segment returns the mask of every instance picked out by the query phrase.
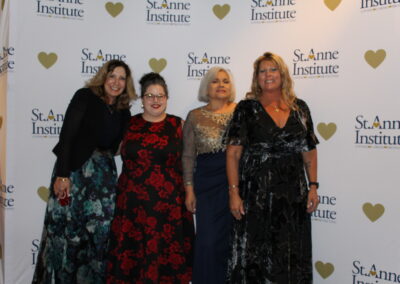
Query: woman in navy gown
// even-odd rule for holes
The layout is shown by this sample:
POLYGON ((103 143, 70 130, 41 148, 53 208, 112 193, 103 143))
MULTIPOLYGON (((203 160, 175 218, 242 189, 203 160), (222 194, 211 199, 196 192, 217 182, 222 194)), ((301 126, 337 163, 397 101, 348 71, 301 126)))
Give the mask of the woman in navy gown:
POLYGON ((228 194, 228 185, 226 175, 226 162, 225 147, 221 141, 226 127, 232 116, 236 104, 234 103, 235 93, 232 76, 229 71, 220 67, 213 67, 206 73, 201 82, 198 96, 199 100, 208 103, 189 112, 184 127, 184 148, 183 155, 184 179, 186 194, 186 205, 188 210, 196 214, 196 229, 193 278, 193 284, 217 284, 225 282, 228 253, 229 238, 232 219, 229 209, 228 194))

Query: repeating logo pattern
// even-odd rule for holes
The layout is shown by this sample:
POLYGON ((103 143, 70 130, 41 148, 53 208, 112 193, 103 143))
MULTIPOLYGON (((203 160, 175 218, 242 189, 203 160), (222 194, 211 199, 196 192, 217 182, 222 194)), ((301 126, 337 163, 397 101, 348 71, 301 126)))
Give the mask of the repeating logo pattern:
POLYGON ((400 1, 398 0, 360 0, 361 4, 360 7, 362 12, 374 12, 385 9, 392 8, 400 8, 400 1))
POLYGON ((48 188, 44 186, 40 186, 37 190, 37 193, 40 199, 46 203, 47 203, 47 202, 49 198, 50 192, 48 188))
POLYGON ((38 55, 38 59, 41 64, 47 69, 48 69, 53 66, 56 62, 58 58, 57 54, 53 52, 48 53, 44 52, 40 52, 38 55))
POLYGON ((56 113, 54 110, 50 109, 45 112, 42 111, 38 108, 34 108, 31 112, 32 136, 36 138, 57 138, 61 131, 62 125, 64 118, 64 114, 60 113, 56 113))
POLYGON ((3 46, 0 55, 0 75, 6 72, 7 71, 12 71, 14 70, 15 62, 13 58, 14 54, 15 56, 15 51, 14 47, 10 46, 3 46))
POLYGON ((330 78, 339 76, 340 68, 339 62, 340 56, 339 50, 318 50, 314 48, 307 49, 309 50, 295 49, 293 52, 293 78, 303 79, 324 78, 330 78))
POLYGON ((85 11, 83 7, 85 0, 36 0, 36 15, 51 18, 68 19, 79 20, 83 20, 85 15, 85 11))
POLYGON ((146 23, 150 24, 167 25, 191 25, 191 1, 186 0, 177 0, 173 1, 165 0, 147 0, 146 11, 146 23))
POLYGON ((324 0, 325 5, 332 11, 333 11, 338 7, 341 2, 341 0, 324 0))
POLYGON ((149 63, 150 68, 156 73, 159 73, 164 70, 167 65, 167 60, 163 58, 158 59, 154 58, 151 58, 148 63, 149 63))
POLYGON ((113 17, 117 17, 122 11, 124 8, 123 4, 119 2, 116 3, 108 2, 105 4, 105 8, 109 14, 113 17))
POLYGON ((376 69, 385 59, 386 57, 386 51, 383 49, 376 50, 378 51, 369 50, 365 52, 364 57, 367 63, 372 67, 376 69))
POLYGON ((376 263, 370 264, 365 264, 358 260, 354 260, 352 264, 353 268, 352 269, 352 283, 363 283, 367 284, 372 283, 376 284, 391 283, 399 283, 400 278, 399 277, 400 273, 386 269, 382 266, 375 264, 376 263))
POLYGON ((251 15, 250 19, 251 23, 257 23, 261 24, 266 23, 289 22, 295 21, 297 16, 296 4, 296 0, 289 0, 285 1, 279 0, 251 0, 250 3, 251 15))
POLYGON ((230 5, 226 4, 222 5, 222 6, 217 4, 215 5, 214 5, 212 10, 213 10, 214 15, 221 20, 230 12, 230 5))
POLYGON ((362 207, 364 213, 372 223, 378 220, 384 214, 385 210, 384 206, 383 205, 378 203, 374 205, 370 204, 372 203, 366 202, 368 203, 364 203, 362 207))
POLYGON ((325 263, 321 261, 317 261, 315 264, 315 267, 320 276, 324 279, 329 278, 327 277, 331 276, 335 269, 333 264, 328 262, 326 263, 325 263))
POLYGON ((7 209, 11 209, 15 207, 15 200, 13 196, 15 189, 14 185, 9 185, 1 184, 0 201, 0 206, 7 209))
POLYGON ((322 122, 317 125, 318 134, 319 133, 325 140, 329 140, 335 133, 337 129, 337 127, 335 123, 331 122, 327 124, 323 122, 322 122))
POLYGON ((400 149, 400 120, 395 118, 391 119, 384 117, 381 115, 365 116, 361 114, 356 116, 355 121, 355 144, 357 147, 374 148, 396 149, 400 149))

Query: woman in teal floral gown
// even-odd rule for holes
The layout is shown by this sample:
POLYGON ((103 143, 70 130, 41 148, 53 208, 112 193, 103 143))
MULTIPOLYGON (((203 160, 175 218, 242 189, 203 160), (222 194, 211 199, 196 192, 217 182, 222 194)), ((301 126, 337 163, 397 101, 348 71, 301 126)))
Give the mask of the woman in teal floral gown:
POLYGON ((53 151, 56 155, 57 159, 52 178, 50 194, 47 206, 40 250, 32 283, 64 283, 68 284, 77 283, 87 283, 100 284, 105 281, 105 257, 107 249, 109 230, 114 211, 117 174, 114 156, 119 146, 123 133, 130 118, 130 101, 136 97, 131 74, 129 67, 123 61, 113 60, 106 63, 88 83, 85 88, 78 90, 72 99, 67 109, 59 141, 53 151))

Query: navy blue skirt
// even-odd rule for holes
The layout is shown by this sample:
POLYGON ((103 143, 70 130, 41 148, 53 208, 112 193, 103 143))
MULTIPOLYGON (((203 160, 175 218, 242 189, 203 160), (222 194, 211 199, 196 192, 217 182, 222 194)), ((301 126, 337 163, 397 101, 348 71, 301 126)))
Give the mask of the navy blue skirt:
POLYGON ((196 197, 196 230, 194 260, 193 283, 198 284, 205 283, 209 284, 214 283, 225 283, 226 279, 227 261, 229 253, 229 242, 232 220, 232 216, 229 209, 229 198, 228 185, 226 173, 226 153, 221 151, 216 153, 201 154, 197 156, 195 173, 194 174, 194 189, 196 197))

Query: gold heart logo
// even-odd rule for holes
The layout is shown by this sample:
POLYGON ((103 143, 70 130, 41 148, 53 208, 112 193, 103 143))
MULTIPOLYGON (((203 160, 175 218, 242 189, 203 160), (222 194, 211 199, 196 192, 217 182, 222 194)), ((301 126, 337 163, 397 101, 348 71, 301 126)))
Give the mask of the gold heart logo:
POLYGON ((380 49, 375 52, 371 50, 367 50, 369 51, 365 52, 364 57, 366 61, 371 67, 376 68, 383 62, 386 56, 386 51, 382 49, 380 49))
POLYGON ((50 67, 54 65, 58 58, 56 53, 50 53, 48 54, 44 52, 40 52, 38 55, 38 59, 41 64, 46 68, 49 69, 50 67))
POLYGON ((3 118, 4 117, 0 116, 0 130, 2 128, 3 118))
POLYGON ((370 273, 373 277, 374 276, 376 275, 376 271, 370 271, 370 273))
POLYGON ((212 9, 216 17, 220 19, 221 20, 229 13, 230 9, 230 5, 226 4, 222 5, 222 6, 217 4, 213 6, 213 9, 212 9))
POLYGON ((372 205, 372 204, 368 202, 364 204, 362 208, 365 215, 369 218, 371 222, 374 222, 380 218, 384 213, 385 209, 383 205, 381 204, 372 205))
POLYGON ((336 124, 331 122, 332 123, 326 124, 322 122, 317 125, 317 129, 320 135, 326 140, 330 139, 334 134, 336 132, 337 128, 336 124))
POLYGON ((166 67, 167 63, 166 59, 162 58, 158 60, 155 58, 151 58, 149 61, 149 65, 154 72, 159 73, 166 67))
POLYGON ((325 5, 332 11, 336 9, 339 5, 341 2, 341 0, 324 0, 325 5))
POLYGON ((202 61, 204 63, 208 63, 208 58, 203 58, 202 61))
POLYGON ((163 3, 161 6, 164 8, 167 8, 167 3, 163 3))
POLYGON ((272 1, 267 1, 266 4, 268 5, 272 5, 272 1))
POLYGON ((321 277, 325 279, 331 275, 334 271, 334 267, 333 264, 329 263, 324 263, 320 261, 318 261, 315 263, 315 267, 317 271, 321 276, 321 277))
POLYGON ((113 17, 115 17, 119 15, 122 11, 124 7, 122 3, 118 2, 114 4, 115 3, 109 2, 108 1, 105 5, 105 7, 108 13, 113 17))
POLYGON ((314 59, 315 56, 312 54, 310 54, 309 57, 310 59, 314 59))
POLYGON ((48 188, 44 186, 42 186, 37 189, 37 193, 40 198, 41 199, 45 202, 47 203, 49 196, 50 193, 48 188))
POLYGON ((373 125, 373 127, 378 128, 380 125, 380 123, 378 122, 374 122, 373 125))

